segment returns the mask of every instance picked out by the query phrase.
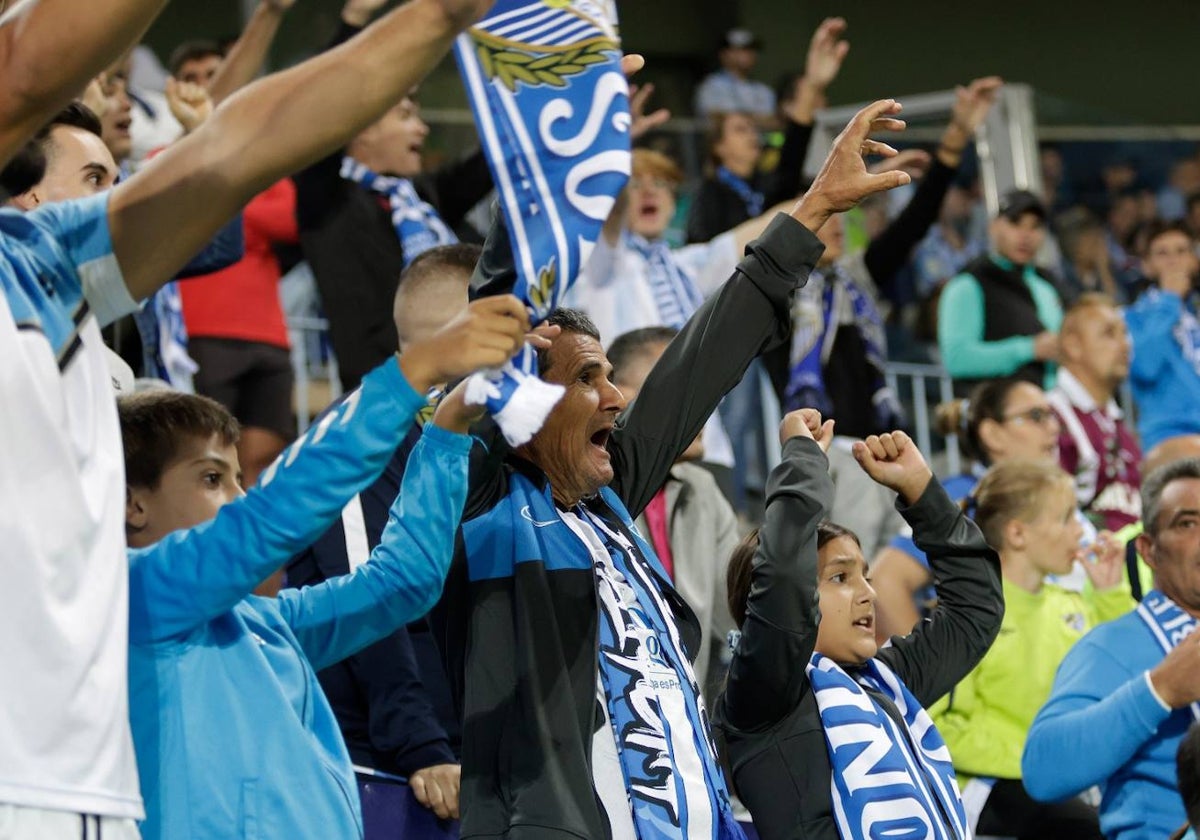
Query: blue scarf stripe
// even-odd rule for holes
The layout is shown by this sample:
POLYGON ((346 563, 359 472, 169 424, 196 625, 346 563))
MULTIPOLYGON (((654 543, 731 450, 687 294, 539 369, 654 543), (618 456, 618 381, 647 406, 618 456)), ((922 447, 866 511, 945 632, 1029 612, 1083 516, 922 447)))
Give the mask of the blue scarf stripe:
POLYGON ((703 302, 703 297, 689 273, 676 262, 668 244, 662 239, 651 242, 638 234, 626 233, 624 238, 627 246, 641 256, 649 269, 647 275, 661 324, 680 329, 703 302))
POLYGON ((764 210, 765 198, 763 193, 754 189, 749 182, 733 173, 727 167, 722 166, 717 169, 716 175, 719 181, 734 190, 743 202, 750 217, 754 218, 763 214, 764 210))
MULTIPOLYGON (((1147 593, 1137 608, 1137 612, 1163 650, 1164 654, 1168 654, 1200 624, 1196 619, 1186 612, 1159 590, 1155 589, 1147 593)), ((1200 722, 1200 703, 1191 703, 1190 709, 1195 719, 1200 722)))
POLYGON ((457 243, 458 239, 442 220, 435 209, 428 203, 421 200, 410 180, 377 174, 361 163, 348 156, 342 160, 341 177, 358 184, 368 190, 386 198, 391 209, 391 219, 403 251, 404 268, 408 266, 417 256, 435 247, 457 243))

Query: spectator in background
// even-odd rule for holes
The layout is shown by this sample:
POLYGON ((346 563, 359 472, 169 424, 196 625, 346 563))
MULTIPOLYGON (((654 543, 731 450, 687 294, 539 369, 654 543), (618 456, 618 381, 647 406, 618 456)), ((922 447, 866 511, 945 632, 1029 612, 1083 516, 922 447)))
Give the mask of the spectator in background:
POLYGON ((1153 218, 1153 211, 1147 212, 1143 205, 1146 196, 1152 203, 1153 197, 1151 193, 1128 190, 1114 196, 1105 215, 1107 232, 1106 239, 1110 261, 1114 274, 1119 275, 1136 274, 1139 268, 1135 243, 1135 238, 1140 224, 1153 218))
POLYGON ((1060 335, 1060 364, 1056 386, 1047 396, 1063 427, 1059 442, 1059 464, 1075 481, 1077 503, 1082 511, 1092 519, 1097 528, 1118 531, 1141 518, 1139 494, 1141 450, 1115 399, 1119 386, 1129 374, 1132 347, 1122 316, 1111 299, 1091 292, 1080 297, 1065 314, 1060 335))
MULTIPOLYGON (((937 409, 937 431, 943 435, 956 435, 961 453, 969 466, 966 473, 946 478, 942 484, 952 499, 961 502, 971 496, 985 470, 996 464, 1013 459, 1042 460, 1057 464, 1060 424, 1044 392, 1035 385, 1018 379, 997 379, 980 384, 971 393, 970 398, 941 404, 937 409)), ((879 599, 879 635, 881 639, 908 634, 932 605, 931 574, 926 556, 913 541, 911 532, 903 531, 875 559, 872 572, 879 599)))
POLYGON ((973 261, 947 284, 938 303, 938 342, 943 364, 955 383, 956 394, 965 395, 981 379, 1015 376, 1047 389, 1053 386, 1058 347, 1057 332, 1062 320, 1062 304, 1054 283, 1041 274, 1033 263, 1045 236, 1046 210, 1038 197, 1028 191, 1018 190, 1006 194, 990 227, 991 251, 973 261))
POLYGON ((843 217, 835 217, 819 232, 825 250, 816 269, 793 303, 793 337, 785 366, 780 364, 781 353, 767 359, 785 410, 811 406, 837 421, 839 435, 861 438, 902 425, 899 401, 887 386, 882 372, 888 352, 883 322, 876 299, 880 292, 887 297, 894 291, 896 273, 907 262, 914 246, 924 237, 935 220, 967 145, 993 105, 1003 81, 987 76, 958 89, 950 123, 944 131, 932 166, 905 209, 866 249, 860 266, 844 259, 843 217))
POLYGON ((973 493, 973 518, 1000 558, 1005 609, 999 635, 978 666, 929 711, 949 748, 975 834, 1032 840, 1101 840, 1095 807, 1076 798, 1045 805, 1030 799, 1021 782, 1021 758, 1029 726, 1049 694, 1057 667, 1070 648, 1094 625, 1122 616, 1135 606, 1126 588, 1121 587, 1123 547, 1109 534, 1094 544, 1091 557, 1083 565, 1093 586, 1081 593, 1063 589, 1046 578, 1069 573, 1081 551, 1082 528, 1077 518, 1073 479, 1048 460, 1011 459, 990 469, 973 493))
POLYGON ((1147 276, 1154 284, 1124 313, 1133 344, 1133 356, 1130 379, 1138 412, 1138 429, 1143 447, 1150 448, 1169 437, 1200 432, 1200 322, 1196 315, 1195 277, 1200 265, 1195 249, 1195 242, 1186 228, 1177 223, 1161 225, 1150 234, 1145 266, 1147 276))
POLYGON ((1137 275, 1117 277, 1113 271, 1112 260, 1104 228, 1085 207, 1077 207, 1059 216, 1056 222, 1063 254, 1060 291, 1064 299, 1069 302, 1086 293, 1101 293, 1122 304, 1132 297, 1137 275))
POLYGON ((937 293, 944 284, 984 251, 986 245, 970 235, 975 198, 970 187, 955 183, 948 186, 936 223, 917 247, 912 259, 915 291, 919 299, 924 300, 937 293))
MULTIPOLYGON (((303 254, 313 270, 344 390, 354 389, 362 375, 396 351, 397 337, 390 313, 397 282, 403 269, 426 249, 458 241, 453 230, 493 186, 483 151, 477 151, 460 162, 423 174, 422 149, 430 129, 422 120, 412 91, 379 120, 357 135, 348 145, 295 175, 298 223, 303 254)), ((388 0, 348 0, 342 9, 340 26, 329 48, 339 45, 363 29, 388 0)))
POLYGON ((1157 192, 1157 204, 1158 214, 1164 221, 1183 221, 1187 215, 1187 201, 1190 196, 1200 192, 1200 160, 1193 156, 1178 161, 1171 167, 1167 184, 1157 192))
MULTIPOLYGON (((416 616, 406 627, 317 673, 347 745, 363 801, 364 840, 382 840, 395 836, 394 800, 407 794, 397 781, 406 779, 418 801, 441 818, 458 818, 460 776, 461 730, 440 656, 425 616, 416 616)), ((399 494, 406 464, 430 416, 423 411, 378 478, 347 505, 339 519, 307 549, 290 559, 287 569, 288 586, 305 587, 348 574, 363 565, 381 541, 393 503, 399 494)), ((405 271, 394 298, 393 314, 402 357, 406 348, 430 338, 468 307, 468 283, 481 249, 474 245, 439 246, 418 256, 405 271)))
POLYGON ((1074 204, 1074 193, 1066 173, 1062 152, 1054 145, 1041 145, 1039 152, 1039 157, 1042 180, 1042 200, 1052 215, 1065 210, 1074 204))
MULTIPOLYGON (((677 192, 684 175, 675 162, 659 152, 636 148, 632 160, 632 176, 615 205, 579 279, 568 292, 564 304, 586 312, 602 335, 617 335, 645 327, 662 325, 678 328, 730 277, 747 245, 764 231, 771 219, 789 205, 779 205, 706 243, 672 249, 664 237, 675 210, 677 192)), ((735 465, 734 450, 718 418, 714 416, 706 427, 705 458, 729 469, 735 465)))
POLYGON ((1188 459, 1160 468, 1143 479, 1142 502, 1146 532, 1136 539, 1139 552, 1154 572, 1156 588, 1147 594, 1138 610, 1094 629, 1071 649, 1058 670, 1050 696, 1031 726, 1022 761, 1023 778, 1029 795, 1040 801, 1058 801, 1099 784, 1101 829, 1109 840, 1161 840, 1186 820, 1177 787, 1175 754, 1196 713, 1194 703, 1200 700, 1200 632, 1196 631, 1200 607, 1200 565, 1196 561, 1200 538, 1200 460, 1188 459))
MULTIPOLYGON (((298 245, 295 188, 290 179, 283 179, 256 196, 243 211, 244 254, 239 261, 220 271, 194 277, 178 286, 189 354, 198 368, 193 378, 196 393, 213 398, 227 408, 239 422, 240 432, 237 448, 245 485, 250 488, 295 435, 292 405, 294 380, 287 329, 277 287, 282 273, 276 248, 298 245)), ((169 62, 168 98, 186 133, 193 131, 204 114, 189 113, 180 91, 204 91, 212 102, 228 96, 259 71, 280 22, 293 0, 264 0, 257 8, 241 37, 225 56, 214 42, 187 42, 175 50, 169 62)))
POLYGON ((707 118, 719 113, 748 113, 762 126, 769 126, 775 119, 775 94, 768 85, 750 78, 758 59, 761 43, 754 33, 745 28, 734 28, 726 32, 721 41, 717 56, 721 69, 704 78, 697 89, 695 96, 695 112, 697 116, 707 118))
MULTIPOLYGON (((736 515, 710 473, 697 464, 704 454, 702 437, 698 436, 671 467, 665 485, 653 496, 635 523, 651 544, 679 594, 695 613, 702 630, 693 668, 706 700, 711 704, 724 681, 727 658, 726 636, 735 627, 728 611, 725 581, 729 557, 740 537, 736 515)), ((612 380, 629 402, 635 401, 649 373, 679 330, 668 327, 649 327, 619 335, 606 351, 613 368, 612 380)))
POLYGON ((1186 214, 1184 222, 1192 237, 1195 238, 1200 237, 1200 192, 1196 192, 1188 196, 1186 206, 1186 214))
POLYGON ((826 18, 812 36, 807 55, 804 75, 800 77, 779 109, 784 119, 784 140, 774 169, 769 173, 762 170, 762 139, 754 114, 742 111, 721 111, 710 115, 711 124, 707 140, 706 178, 693 198, 687 221, 687 243, 707 242, 740 224, 762 214, 765 209, 795 196, 801 191, 802 168, 811 136, 815 111, 824 104, 826 88, 836 77, 850 45, 840 38, 847 27, 843 18, 826 18))

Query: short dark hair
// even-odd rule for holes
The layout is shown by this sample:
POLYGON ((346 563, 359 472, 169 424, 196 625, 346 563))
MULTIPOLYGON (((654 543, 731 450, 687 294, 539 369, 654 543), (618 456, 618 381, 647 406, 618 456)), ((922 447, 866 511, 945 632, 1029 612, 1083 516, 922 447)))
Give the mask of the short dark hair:
POLYGON ((1176 757, 1177 778, 1178 786, 1186 812, 1189 825, 1193 827, 1200 827, 1200 723, 1192 723, 1180 743, 1176 757))
MULTIPOLYGON (((586 313, 580 310, 565 307, 561 307, 552 311, 543 323, 560 327, 563 334, 579 334, 588 336, 600 342, 601 338, 598 328, 586 313)), ((538 349, 537 354, 538 367, 540 375, 545 375, 549 370, 551 366, 550 354, 549 350, 538 349)))
POLYGON ((123 441, 127 485, 156 489, 164 472, 178 456, 183 441, 187 438, 207 438, 217 434, 225 445, 237 444, 240 433, 238 422, 223 405, 207 397, 167 390, 154 390, 121 397, 117 403, 123 441))
POLYGON ((608 358, 613 367, 613 377, 614 381, 622 378, 624 372, 633 362, 646 354, 650 345, 670 343, 678 333, 678 329, 668 326, 651 326, 623 333, 614 340, 607 351, 608 358))
MULTIPOLYGON (((747 604, 752 582, 753 559, 759 545, 760 529, 754 528, 740 541, 731 554, 726 577, 728 608, 736 626, 740 628, 744 624, 747 612, 747 604)), ((861 541, 853 531, 830 521, 826 520, 819 523, 817 531, 817 551, 833 540, 842 537, 848 537, 861 547, 861 541)), ((790 558, 778 558, 782 562, 790 562, 790 558)))
POLYGON ((225 52, 217 41, 205 39, 196 39, 183 42, 172 51, 168 60, 168 69, 171 76, 177 77, 184 64, 213 56, 224 58, 225 52))
POLYGON ((33 188, 43 180, 48 163, 48 147, 52 129, 61 126, 78 128, 100 137, 102 133, 101 122, 95 113, 81 102, 75 101, 67 105, 46 123, 0 171, 0 189, 10 197, 22 194, 33 188))
POLYGON ((1167 486, 1178 480, 1189 479, 1200 479, 1200 458, 1193 457, 1177 460, 1157 468, 1142 480, 1141 493, 1142 519, 1146 534, 1153 536, 1158 532, 1158 520, 1161 510, 1162 496, 1167 486))
POLYGON ((1182 221, 1152 221, 1147 224, 1147 229, 1145 233, 1145 244, 1147 252, 1155 240, 1171 233, 1180 233, 1190 241, 1194 241, 1194 237, 1190 229, 1182 221))

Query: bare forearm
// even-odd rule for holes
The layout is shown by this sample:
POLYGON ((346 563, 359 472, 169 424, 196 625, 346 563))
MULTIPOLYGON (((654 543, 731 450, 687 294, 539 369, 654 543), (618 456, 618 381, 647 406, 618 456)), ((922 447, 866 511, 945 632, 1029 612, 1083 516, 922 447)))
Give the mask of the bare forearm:
POLYGON ((262 68, 283 18, 284 10, 266 0, 257 6, 241 36, 232 47, 215 76, 209 90, 213 103, 218 104, 254 79, 262 68))
POLYGON ((250 198, 280 178, 298 170, 341 147, 407 93, 441 59, 464 22, 451 18, 438 0, 412 0, 343 45, 295 67, 255 82, 228 99, 201 128, 154 159, 146 168, 115 191, 110 206, 110 225, 116 254, 134 298, 144 297, 157 289, 230 217, 250 198))
POLYGON ((64 27, 63 22, 79 17, 80 5, 76 0, 27 0, 11 9, 0 21, 0 144, 0 165, 6 163, 37 130, 58 110, 81 93, 88 82, 138 40, 167 0, 93 0, 87 7, 87 25, 64 27))

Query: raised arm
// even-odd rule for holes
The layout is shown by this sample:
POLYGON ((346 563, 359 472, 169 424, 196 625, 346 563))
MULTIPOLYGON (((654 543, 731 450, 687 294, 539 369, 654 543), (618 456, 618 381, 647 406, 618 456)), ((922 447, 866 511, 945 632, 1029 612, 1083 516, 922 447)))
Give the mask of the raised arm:
POLYGON ((428 423, 408 462, 403 481, 381 541, 367 562, 350 574, 299 590, 285 590, 278 598, 279 607, 315 669, 320 670, 393 633, 408 622, 425 615, 437 601, 452 558, 455 536, 466 495, 468 459, 472 439, 428 423))
POLYGON ((862 154, 895 154, 894 149, 867 137, 873 131, 903 129, 904 123, 889 116, 900 111, 899 103, 884 99, 861 110, 838 137, 813 185, 787 216, 779 213, 759 240, 751 244, 733 276, 693 314, 655 366, 643 390, 609 441, 616 475, 614 489, 635 517, 662 483, 671 464, 697 434, 725 394, 739 381, 752 360, 766 349, 786 339, 790 329, 790 302, 793 292, 805 282, 823 249, 814 234, 833 213, 849 209, 868 195, 909 182, 908 175, 899 171, 876 175, 866 172, 862 154))
POLYGON ((899 493, 898 509, 912 528, 914 540, 930 561, 939 602, 931 616, 908 636, 893 638, 890 645, 877 654, 897 673, 924 707, 931 705, 970 672, 987 651, 1000 629, 1004 607, 998 558, 977 527, 949 497, 940 483, 935 480, 915 445, 904 432, 894 432, 855 443, 854 455, 872 478, 899 493))
POLYGON ((402 98, 443 56, 458 33, 488 9, 491 0, 411 0, 341 46, 290 69, 256 81, 225 101, 200 128, 158 156, 133 178, 114 189, 109 218, 115 252, 133 297, 145 297, 161 285, 248 199, 279 179, 338 149, 402 98))
POLYGON ((349 501, 376 478, 411 425, 417 410, 426 404, 425 393, 434 383, 453 380, 477 369, 503 364, 523 342, 528 323, 521 304, 512 296, 477 303, 428 340, 413 344, 398 363, 391 359, 365 377, 361 388, 282 454, 246 496, 222 508, 215 519, 197 527, 173 533, 152 546, 131 553, 130 639, 145 642, 179 637, 237 604, 260 582, 325 531, 349 501))
POLYGON ((967 87, 956 87, 956 100, 949 123, 941 136, 932 166, 919 185, 916 192, 902 211, 869 246, 864 256, 865 264, 875 284, 888 297, 895 275, 908 260, 913 248, 923 239, 938 217, 944 197, 959 168, 965 150, 980 125, 984 122, 996 99, 1003 82, 998 76, 973 80, 967 87))
POLYGON ((254 10, 241 35, 228 51, 209 87, 209 92, 214 104, 218 104, 254 79, 261 71, 284 16, 296 0, 261 0, 254 10))
POLYGON ((753 561, 746 613, 718 713, 724 722, 742 731, 763 730, 785 717, 799 702, 808 685, 805 669, 815 647, 819 623, 817 527, 829 514, 833 496, 833 483, 829 476, 825 450, 832 437, 832 420, 821 426, 819 413, 807 411, 788 414, 781 427, 783 460, 768 477, 766 511, 753 561), (814 416, 819 442, 803 421, 795 423, 803 415, 814 416))
POLYGON ((88 83, 130 47, 135 44, 164 5, 166 0, 93 0, 87 4, 84 21, 79 19, 82 10, 77 0, 23 0, 0 16, 0 131, 0 166, 4 165, 57 111, 83 92, 88 83))

